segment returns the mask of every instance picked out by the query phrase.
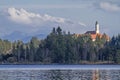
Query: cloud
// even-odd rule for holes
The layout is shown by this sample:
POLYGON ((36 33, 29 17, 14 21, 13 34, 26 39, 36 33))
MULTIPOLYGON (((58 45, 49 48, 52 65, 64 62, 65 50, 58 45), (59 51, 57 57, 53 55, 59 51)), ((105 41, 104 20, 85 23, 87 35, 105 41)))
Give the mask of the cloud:
POLYGON ((63 30, 64 31, 70 31, 72 33, 81 33, 85 30, 82 29, 87 28, 83 26, 86 26, 83 22, 79 21, 71 20, 73 19, 68 19, 61 17, 52 16, 48 14, 42 14, 26 11, 25 9, 21 8, 22 9, 14 8, 8 8, 1 11, 0 16, 1 17, 0 20, 0 26, 1 24, 0 29, 1 27, 0 32, 1 30, 0 34, 0 38, 1 36, 3 37, 7 35, 11 34, 17 31, 18 32, 24 33, 24 34, 28 36, 32 36, 40 34, 49 34, 51 30, 53 27, 57 27, 60 26, 63 30))
POLYGON ((18 10, 14 8, 9 8, 8 11, 9 17, 11 20, 19 23, 19 22, 22 23, 28 24, 33 23, 37 20, 44 21, 48 21, 60 23, 64 23, 64 18, 54 17, 51 16, 46 14, 44 15, 37 14, 28 12, 26 10, 22 9, 18 10))
POLYGON ((77 23, 83 26, 88 26, 86 24, 79 22, 77 23))
POLYGON ((27 10, 22 9, 18 10, 14 8, 9 8, 8 10, 9 18, 13 21, 15 22, 28 24, 33 23, 36 21, 37 23, 38 19, 40 21, 47 22, 47 21, 59 23, 64 23, 65 21, 65 19, 64 18, 56 17, 51 16, 47 14, 43 15, 32 13, 25 11, 27 10))
POLYGON ((47 23, 51 24, 49 23, 53 24, 57 23, 58 24, 78 24, 82 26, 85 26, 85 24, 81 22, 75 22, 68 19, 63 18, 59 17, 49 16, 51 15, 45 14, 43 15, 30 12, 27 11, 21 8, 21 9, 12 8, 8 8, 8 15, 10 16, 8 16, 10 20, 11 20, 18 23, 29 24, 40 24, 38 25, 42 24, 40 25, 49 24, 47 23))
POLYGON ((101 9, 104 9, 102 10, 113 12, 120 11, 120 6, 116 5, 118 4, 114 4, 107 2, 101 2, 99 5, 101 9))
POLYGON ((17 22, 30 23, 31 23, 31 19, 29 19, 35 15, 32 14, 28 14, 24 9, 20 9, 20 11, 15 9, 16 8, 9 8, 8 10, 9 18, 14 21, 17 22))

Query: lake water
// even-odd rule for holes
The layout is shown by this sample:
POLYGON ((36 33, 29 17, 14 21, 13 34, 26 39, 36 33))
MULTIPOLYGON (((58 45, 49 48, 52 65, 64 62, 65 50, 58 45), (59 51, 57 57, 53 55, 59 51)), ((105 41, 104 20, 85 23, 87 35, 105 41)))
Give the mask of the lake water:
POLYGON ((120 65, 0 65, 0 80, 120 80, 120 65), (94 79, 97 77, 99 79, 94 79))

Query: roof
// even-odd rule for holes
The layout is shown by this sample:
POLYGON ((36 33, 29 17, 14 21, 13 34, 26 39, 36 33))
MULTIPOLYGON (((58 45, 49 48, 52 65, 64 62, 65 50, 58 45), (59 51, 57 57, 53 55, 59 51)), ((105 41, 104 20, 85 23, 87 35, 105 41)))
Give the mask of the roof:
POLYGON ((91 34, 91 38, 94 39, 96 39, 97 36, 101 38, 102 38, 103 35, 101 34, 91 34))
MULTIPOLYGON (((101 38, 105 38, 108 42, 110 39, 110 37, 108 35, 104 34, 96 33, 96 31, 87 31, 85 34, 86 35, 90 35, 93 42, 94 41, 95 41, 97 37, 101 38)), ((77 37, 84 35, 84 34, 75 34, 76 38, 77 37)))
POLYGON ((96 32, 94 31, 88 31, 84 34, 96 34, 96 32))
POLYGON ((103 38, 102 37, 106 39, 108 42, 110 39, 111 38, 107 35, 99 34, 91 34, 91 37, 93 41, 95 41, 98 35, 99 38, 103 38))

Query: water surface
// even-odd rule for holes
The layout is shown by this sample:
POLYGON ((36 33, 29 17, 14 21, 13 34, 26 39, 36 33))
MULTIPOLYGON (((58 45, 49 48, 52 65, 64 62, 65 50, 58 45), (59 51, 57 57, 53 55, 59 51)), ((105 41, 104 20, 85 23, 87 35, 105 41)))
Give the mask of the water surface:
POLYGON ((95 77, 99 78, 99 80, 120 80, 120 65, 0 65, 0 80, 94 80, 94 76, 95 77))

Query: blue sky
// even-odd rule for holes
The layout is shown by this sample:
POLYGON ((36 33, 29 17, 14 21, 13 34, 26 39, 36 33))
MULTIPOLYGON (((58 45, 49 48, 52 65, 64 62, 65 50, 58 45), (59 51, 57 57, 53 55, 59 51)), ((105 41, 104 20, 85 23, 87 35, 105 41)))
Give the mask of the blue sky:
POLYGON ((98 21, 100 25, 100 31, 101 33, 105 33, 111 36, 116 35, 119 33, 120 29, 120 0, 0 0, 0 37, 1 37, 12 34, 13 33, 17 31, 20 32, 25 35, 34 35, 32 36, 39 34, 47 34, 51 31, 52 27, 55 27, 60 26, 66 31, 70 31, 73 33, 79 33, 81 34, 87 31, 88 30, 94 30, 95 21, 98 21))

